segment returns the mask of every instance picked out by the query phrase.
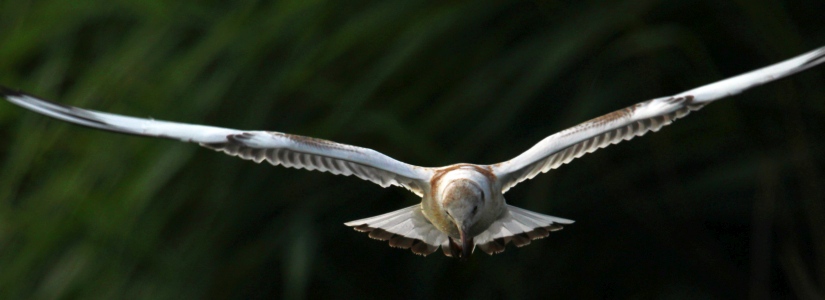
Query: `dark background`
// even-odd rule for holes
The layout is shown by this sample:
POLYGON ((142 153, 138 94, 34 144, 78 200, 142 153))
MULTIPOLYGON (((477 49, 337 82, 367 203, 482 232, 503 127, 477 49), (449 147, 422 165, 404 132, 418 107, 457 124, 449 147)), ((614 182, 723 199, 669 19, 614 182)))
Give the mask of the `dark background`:
MULTIPOLYGON (((188 144, 114 134, 68 125, 0 101, 0 298, 158 299, 227 298, 514 298, 757 299, 780 298, 822 299, 825 290, 825 68, 821 67, 713 104, 659 132, 598 151, 514 188, 505 196, 512 205, 578 221, 546 239, 490 257, 479 251, 466 263, 448 258, 439 252, 424 258, 367 237, 341 224, 412 205, 419 199, 402 188, 382 188, 356 178, 255 164, 188 144)), ((457 1, 124 1, 0 0, 0 83, 62 103, 123 114, 244 129, 263 129, 306 135, 371 148, 415 165, 438 166, 460 162, 495 163, 512 158, 546 136, 580 122, 647 99, 675 93, 761 67, 825 45, 825 1, 457 1)))

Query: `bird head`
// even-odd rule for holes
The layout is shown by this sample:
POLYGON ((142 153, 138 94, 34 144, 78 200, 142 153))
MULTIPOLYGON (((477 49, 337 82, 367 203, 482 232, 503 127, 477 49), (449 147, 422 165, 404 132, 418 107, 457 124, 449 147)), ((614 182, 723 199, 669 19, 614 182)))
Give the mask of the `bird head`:
POLYGON ((442 200, 443 210, 448 220, 454 224, 456 229, 461 243, 462 257, 466 258, 471 254, 474 247, 473 238, 478 232, 476 225, 481 218, 485 207, 485 195, 484 191, 479 184, 471 180, 465 179, 458 179, 452 181, 445 187, 442 200))

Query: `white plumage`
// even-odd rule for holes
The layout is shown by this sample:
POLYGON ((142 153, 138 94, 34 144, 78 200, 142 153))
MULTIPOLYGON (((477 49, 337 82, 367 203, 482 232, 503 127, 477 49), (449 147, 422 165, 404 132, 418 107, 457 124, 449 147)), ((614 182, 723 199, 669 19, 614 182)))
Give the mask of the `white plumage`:
POLYGON ((55 104, 27 94, 0 87, 0 93, 10 102, 38 113, 69 122, 100 129, 130 134, 165 138, 197 143, 205 147, 257 162, 267 161, 272 165, 327 172, 347 176, 352 175, 384 187, 395 185, 403 187, 422 197, 422 203, 374 217, 344 223, 360 231, 369 232, 369 237, 389 241, 391 246, 410 249, 417 254, 428 255, 440 248, 449 256, 467 257, 476 246, 489 254, 501 252, 509 242, 522 247, 534 239, 541 238, 573 221, 532 212, 506 204, 503 194, 518 183, 558 167, 595 150, 659 129, 715 100, 737 94, 749 88, 773 81, 825 62, 825 48, 821 48, 767 67, 670 96, 653 99, 601 116, 547 137, 523 153, 508 161, 492 165, 460 164, 436 168, 419 167, 401 162, 374 150, 318 139, 276 132, 240 130, 129 117, 55 104))

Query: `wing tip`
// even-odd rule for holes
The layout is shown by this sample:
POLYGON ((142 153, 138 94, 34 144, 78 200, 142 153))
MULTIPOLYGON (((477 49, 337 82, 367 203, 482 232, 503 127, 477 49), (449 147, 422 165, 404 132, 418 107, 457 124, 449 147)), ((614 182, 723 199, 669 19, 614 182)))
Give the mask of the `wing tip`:
POLYGON ((822 47, 814 51, 813 56, 803 63, 802 66, 813 66, 823 62, 825 62, 825 47, 822 47))
POLYGON ((2 85, 0 85, 0 94, 4 97, 18 97, 23 95, 19 90, 15 90, 2 85))

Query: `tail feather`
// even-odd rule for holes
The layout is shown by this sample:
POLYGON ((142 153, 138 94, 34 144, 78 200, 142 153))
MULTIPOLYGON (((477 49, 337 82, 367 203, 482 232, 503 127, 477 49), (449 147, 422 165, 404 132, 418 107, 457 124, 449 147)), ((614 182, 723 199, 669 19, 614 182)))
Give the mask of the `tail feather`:
POLYGON ((481 250, 490 255, 504 251, 507 244, 511 242, 518 247, 524 246, 530 244, 531 240, 543 238, 548 236, 550 232, 559 230, 563 228, 562 224, 572 224, 574 221, 566 219, 545 215, 508 205, 508 211, 498 220, 492 223, 490 227, 484 232, 475 237, 475 243, 481 250))
MULTIPOLYGON (((370 237, 379 240, 388 241, 390 246, 399 248, 408 249, 417 254, 426 256, 436 251, 441 247, 445 255, 451 257, 457 257, 460 253, 458 244, 430 223, 423 214, 419 204, 377 216, 344 223, 359 231, 368 232, 370 237)), ((493 254, 503 252, 507 244, 512 242, 518 247, 530 244, 532 240, 547 237, 551 232, 562 229, 562 225, 574 223, 571 220, 545 215, 508 205, 506 213, 498 220, 492 223, 488 229, 473 238, 475 245, 487 254, 493 254)))
POLYGON ((447 236, 438 230, 426 219, 421 211, 420 205, 416 205, 381 215, 349 222, 344 224, 350 226, 359 231, 368 232, 370 237, 379 240, 389 241, 389 246, 405 249, 409 249, 416 254, 425 256, 435 252, 442 243, 447 240, 447 236))

